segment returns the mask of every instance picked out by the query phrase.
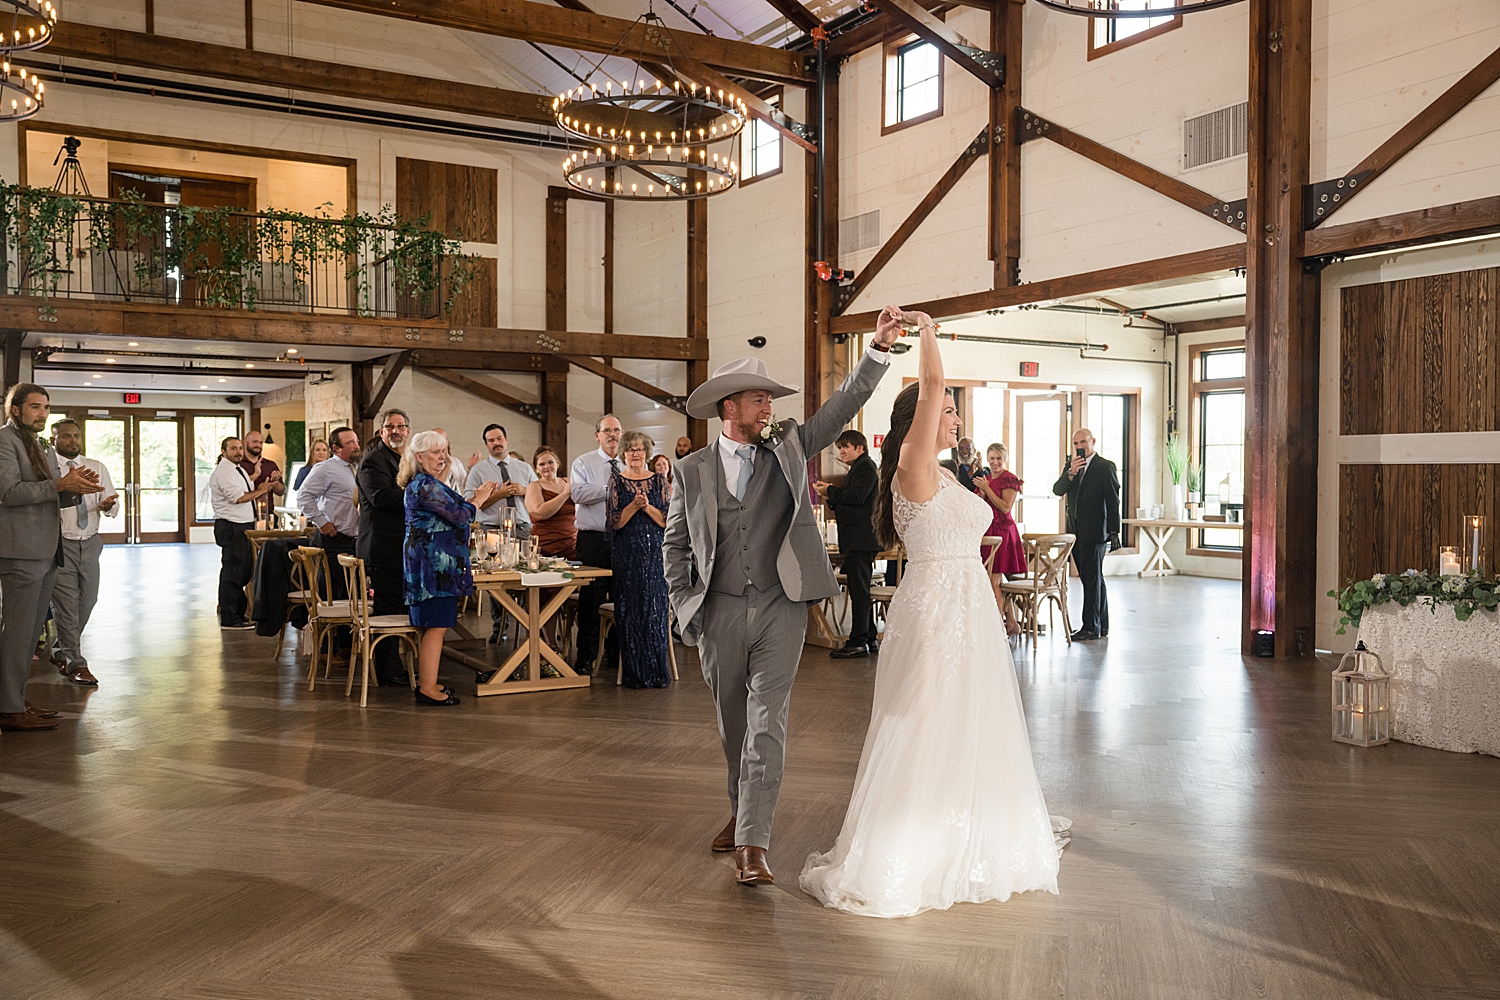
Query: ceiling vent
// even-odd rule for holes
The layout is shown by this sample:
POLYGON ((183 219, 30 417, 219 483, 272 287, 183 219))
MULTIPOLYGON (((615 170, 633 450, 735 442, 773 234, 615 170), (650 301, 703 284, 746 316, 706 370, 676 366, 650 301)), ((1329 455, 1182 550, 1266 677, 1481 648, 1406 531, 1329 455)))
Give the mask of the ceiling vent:
POLYGON ((851 254, 880 247, 880 214, 878 209, 864 214, 841 220, 839 234, 839 254, 851 254))
POLYGON ((1248 101, 1185 120, 1183 124, 1183 170, 1189 170, 1245 155, 1248 149, 1248 101))

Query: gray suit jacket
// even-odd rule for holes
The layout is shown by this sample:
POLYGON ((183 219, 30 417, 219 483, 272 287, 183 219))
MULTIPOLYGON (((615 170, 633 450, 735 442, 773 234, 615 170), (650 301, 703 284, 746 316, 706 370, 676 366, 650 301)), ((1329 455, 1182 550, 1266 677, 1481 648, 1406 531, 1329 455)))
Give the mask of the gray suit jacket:
MULTIPOLYGON (((36 475, 27 456, 25 444, 19 432, 7 423, 0 427, 0 556, 16 559, 43 560, 56 558, 61 536, 60 508, 77 506, 78 494, 58 492, 54 480, 36 475)), ((56 468, 56 458, 52 448, 43 441, 42 446, 48 468, 56 468)))
MULTIPOLYGON (((782 588, 790 601, 816 601, 839 591, 810 502, 807 475, 808 457, 828 447, 868 399, 889 366, 865 356, 830 398, 802 425, 792 418, 780 421, 780 440, 773 448, 792 493, 794 506, 790 529, 784 538, 757 537, 758 544, 778 545, 777 566, 782 588)), ((702 608, 713 572, 718 526, 718 488, 711 478, 720 470, 715 443, 682 459, 674 471, 674 488, 667 516, 663 549, 665 574, 671 604, 686 644, 695 646, 702 632, 702 608)))

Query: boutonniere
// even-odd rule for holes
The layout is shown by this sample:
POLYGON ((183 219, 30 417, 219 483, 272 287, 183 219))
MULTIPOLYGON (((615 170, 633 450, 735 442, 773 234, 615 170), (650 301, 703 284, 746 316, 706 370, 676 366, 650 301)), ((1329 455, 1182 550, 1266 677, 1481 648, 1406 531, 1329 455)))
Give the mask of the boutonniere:
POLYGON ((760 443, 768 447, 774 447, 779 444, 781 439, 779 422, 772 420, 760 431, 760 443))

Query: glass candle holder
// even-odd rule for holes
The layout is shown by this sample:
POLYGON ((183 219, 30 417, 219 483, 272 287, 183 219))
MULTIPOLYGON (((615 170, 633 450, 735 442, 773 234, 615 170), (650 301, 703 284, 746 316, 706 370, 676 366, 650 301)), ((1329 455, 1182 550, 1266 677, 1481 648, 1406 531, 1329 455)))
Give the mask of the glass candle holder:
POLYGON ((1485 547, 1487 543, 1486 535, 1487 517, 1479 514, 1464 515, 1464 546, 1463 551, 1464 571, 1470 574, 1485 575, 1487 571, 1485 547))
POLYGON ((1462 564, 1457 546, 1448 545, 1439 547, 1439 576, 1454 576, 1462 574, 1462 564))

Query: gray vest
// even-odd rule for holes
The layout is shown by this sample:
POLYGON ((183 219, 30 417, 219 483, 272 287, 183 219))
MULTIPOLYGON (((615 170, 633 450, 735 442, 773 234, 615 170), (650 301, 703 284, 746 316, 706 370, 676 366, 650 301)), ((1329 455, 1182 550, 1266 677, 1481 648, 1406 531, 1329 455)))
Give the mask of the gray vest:
POLYGON ((790 489, 774 453, 769 448, 757 447, 754 469, 743 500, 737 500, 726 482, 722 457, 717 451, 711 464, 718 492, 717 544, 713 574, 709 588, 713 592, 736 595, 744 594, 747 581, 762 591, 781 588, 777 559, 780 547, 790 528, 793 506, 790 489))

